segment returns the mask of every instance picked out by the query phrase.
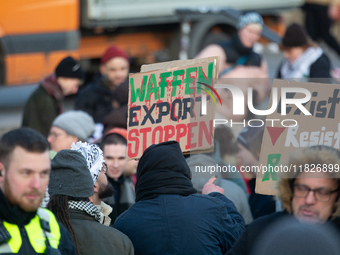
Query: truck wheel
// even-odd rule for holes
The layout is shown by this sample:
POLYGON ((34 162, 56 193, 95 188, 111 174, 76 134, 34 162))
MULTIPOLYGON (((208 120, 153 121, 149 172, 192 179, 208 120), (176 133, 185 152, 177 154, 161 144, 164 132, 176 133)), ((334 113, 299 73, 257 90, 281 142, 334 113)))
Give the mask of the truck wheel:
POLYGON ((169 43, 168 50, 168 55, 169 59, 165 61, 175 60, 178 60, 179 58, 179 53, 181 49, 180 41, 181 39, 181 35, 180 28, 176 28, 173 33, 169 43))
POLYGON ((201 45, 201 47, 199 51, 206 47, 207 46, 211 44, 215 44, 229 39, 230 37, 231 36, 222 32, 218 32, 210 31, 205 37, 201 45))
POLYGON ((232 27, 230 22, 226 19, 216 19, 214 20, 205 20, 197 23, 193 25, 190 38, 190 45, 188 51, 188 57, 191 59, 195 57, 203 48, 210 44, 215 43, 228 39, 235 32, 235 28, 232 27))

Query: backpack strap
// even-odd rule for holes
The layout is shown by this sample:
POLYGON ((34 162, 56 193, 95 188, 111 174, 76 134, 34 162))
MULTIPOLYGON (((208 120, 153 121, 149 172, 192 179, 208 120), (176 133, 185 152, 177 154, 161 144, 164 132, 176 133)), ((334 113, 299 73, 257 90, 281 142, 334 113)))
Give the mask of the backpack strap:
POLYGON ((232 70, 237 66, 240 65, 244 65, 244 63, 248 60, 248 56, 246 55, 244 55, 237 59, 237 60, 233 65, 223 70, 219 75, 219 77, 220 77, 228 73, 232 70))

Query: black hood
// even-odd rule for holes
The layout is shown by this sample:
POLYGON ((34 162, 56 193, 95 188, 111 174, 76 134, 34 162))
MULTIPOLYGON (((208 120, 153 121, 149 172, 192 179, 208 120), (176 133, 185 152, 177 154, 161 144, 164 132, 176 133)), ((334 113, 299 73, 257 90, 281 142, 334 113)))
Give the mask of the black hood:
POLYGON ((194 189, 190 179, 190 169, 186 162, 179 145, 177 141, 171 141, 165 142, 156 145, 152 145, 145 150, 138 164, 137 171, 136 196, 136 201, 151 199, 163 194, 176 194, 186 196, 198 192, 194 189))

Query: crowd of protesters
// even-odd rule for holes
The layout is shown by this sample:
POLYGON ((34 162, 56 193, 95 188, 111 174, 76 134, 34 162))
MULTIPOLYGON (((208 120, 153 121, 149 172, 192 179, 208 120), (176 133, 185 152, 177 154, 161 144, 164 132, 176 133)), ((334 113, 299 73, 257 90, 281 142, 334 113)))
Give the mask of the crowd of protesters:
MULTIPOLYGON (((74 110, 64 112, 62 105, 65 96, 77 93, 85 74, 77 61, 70 57, 61 60, 54 73, 43 79, 26 104, 21 128, 12 130, 0 136, 0 254, 178 254, 328 254, 338 254, 340 233, 340 173, 328 171, 319 173, 301 172, 279 176, 276 196, 255 194, 256 175, 250 173, 230 172, 212 176, 208 173, 196 173, 197 166, 258 166, 264 127, 247 127, 236 131, 224 125, 216 128, 214 140, 215 150, 209 153, 183 155, 178 142, 170 141, 152 145, 146 149, 139 160, 127 160, 127 119, 129 56, 123 51, 113 46, 105 51, 101 59, 100 72, 76 97, 74 110)), ((230 40, 209 46, 201 51, 196 57, 220 56, 220 79, 254 78, 259 80, 251 85, 255 91, 254 101, 259 107, 267 101, 271 90, 267 80, 269 76, 266 60, 252 49, 260 38, 264 23, 261 16, 255 13, 249 13, 240 17, 236 33, 230 40)), ((288 79, 315 78, 330 78, 331 65, 327 56, 309 37, 303 26, 294 24, 288 26, 281 45, 284 57, 277 73, 279 78, 288 79)), ((340 164, 340 153, 333 148, 325 146, 314 146, 291 155, 289 164, 340 164)), ((221 93, 224 108, 217 109, 217 116, 232 118, 228 110, 228 90, 221 93)))

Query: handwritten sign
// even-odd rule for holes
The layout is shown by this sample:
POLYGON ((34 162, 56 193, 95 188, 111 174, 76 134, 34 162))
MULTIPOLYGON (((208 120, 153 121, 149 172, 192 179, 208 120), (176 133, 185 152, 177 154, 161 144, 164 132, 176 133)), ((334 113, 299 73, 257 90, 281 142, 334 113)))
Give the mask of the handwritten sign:
POLYGON ((207 111, 206 115, 202 115, 202 96, 206 94, 214 84, 214 80, 217 76, 218 65, 219 61, 218 57, 184 61, 175 61, 156 64, 149 66, 143 66, 141 73, 130 74, 129 79, 130 90, 129 93, 128 116, 128 158, 139 158, 148 146, 162 142, 171 140, 175 140, 179 142, 183 152, 198 152, 213 150, 213 120, 215 108, 214 100, 209 96, 206 101, 207 103, 206 107, 207 111))
MULTIPOLYGON (((311 94, 311 98, 308 103, 302 105, 311 115, 306 115, 295 105, 287 105, 287 111, 286 115, 282 115, 279 100, 279 107, 274 113, 267 117, 267 119, 273 119, 276 121, 266 121, 266 125, 262 144, 259 164, 265 167, 266 171, 257 172, 256 192, 262 194, 275 195, 275 184, 281 171, 299 171, 298 166, 291 166, 287 164, 290 156, 298 150, 317 145, 324 145, 340 149, 340 85, 299 82, 290 82, 282 80, 275 80, 272 86, 279 89, 286 87, 295 87, 307 89, 311 94), (282 121, 286 121, 288 126, 282 125, 282 121)), ((292 98, 302 98, 297 92, 292 98)))

